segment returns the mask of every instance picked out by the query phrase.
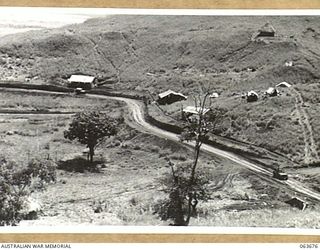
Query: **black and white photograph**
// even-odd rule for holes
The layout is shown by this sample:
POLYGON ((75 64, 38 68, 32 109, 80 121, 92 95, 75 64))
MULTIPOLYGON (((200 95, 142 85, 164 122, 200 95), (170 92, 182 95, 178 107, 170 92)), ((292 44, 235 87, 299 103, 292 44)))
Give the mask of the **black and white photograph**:
POLYGON ((291 15, 245 14, 237 15, 209 14, 193 15, 191 10, 186 14, 141 14, 109 12, 105 9, 0 7, 0 225, 21 227, 102 226, 174 226, 191 227, 320 229, 320 15, 291 15))

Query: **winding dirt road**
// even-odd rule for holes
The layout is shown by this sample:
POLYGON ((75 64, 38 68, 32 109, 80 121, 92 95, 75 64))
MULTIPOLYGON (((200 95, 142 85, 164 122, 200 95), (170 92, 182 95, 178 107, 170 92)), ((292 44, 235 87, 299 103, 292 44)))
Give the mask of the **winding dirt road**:
MULTIPOLYGON (((282 181, 272 178, 272 172, 250 162, 238 155, 218 149, 210 145, 204 144, 202 146, 202 150, 222 157, 230 160, 260 175, 264 179, 270 182, 286 186, 292 190, 298 193, 302 194, 315 200, 320 201, 320 194, 308 188, 303 186, 300 182, 293 180, 282 181)), ((146 122, 144 118, 143 104, 136 100, 126 98, 118 97, 112 97, 97 95, 88 94, 87 96, 96 98, 109 99, 121 101, 125 102, 127 105, 131 114, 132 121, 128 121, 133 125, 141 131, 153 134, 163 138, 168 139, 175 141, 180 141, 178 135, 161 129, 146 122)), ((194 144, 191 142, 184 143, 192 146, 194 144)))
MULTIPOLYGON (((270 183, 280 186, 285 187, 293 191, 319 202, 320 200, 320 193, 314 191, 308 188, 303 186, 303 184, 297 181, 293 180, 282 181, 272 178, 272 172, 256 164, 250 162, 244 158, 236 154, 230 152, 224 151, 207 144, 203 144, 201 149, 206 152, 210 154, 214 154, 224 158, 232 161, 246 168, 259 175, 263 179, 270 183)), ((86 94, 86 97, 91 98, 101 99, 108 100, 115 100, 125 102, 129 109, 130 115, 127 120, 128 124, 143 132, 149 133, 158 136, 162 138, 180 142, 178 135, 161 129, 148 123, 144 118, 144 109, 143 105, 140 101, 132 99, 120 97, 112 97, 103 95, 93 94, 86 94)), ((20 89, 17 91, 30 92, 37 92, 48 93, 63 95, 69 95, 64 93, 44 91, 38 90, 26 90, 20 89)), ((193 146, 193 142, 185 142, 185 144, 193 146)))

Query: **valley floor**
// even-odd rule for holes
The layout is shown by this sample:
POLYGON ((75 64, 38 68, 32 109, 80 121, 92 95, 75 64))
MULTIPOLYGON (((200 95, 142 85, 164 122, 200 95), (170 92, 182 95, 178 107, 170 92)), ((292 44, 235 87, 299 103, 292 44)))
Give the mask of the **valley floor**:
MULTIPOLYGON (((192 152, 190 148, 179 143, 159 138, 153 135, 140 132, 136 129, 124 126, 118 135, 105 141, 98 149, 95 159, 103 163, 94 171, 86 166, 86 161, 82 153, 84 146, 77 143, 71 143, 63 138, 63 132, 71 121, 71 115, 11 114, 1 114, 0 132, 1 138, 0 151, 10 159, 22 163, 34 156, 41 157, 50 157, 59 162, 58 178, 57 183, 51 183, 45 191, 35 193, 31 195, 42 204, 43 210, 38 219, 30 221, 22 221, 21 225, 33 226, 44 225, 77 225, 81 224, 96 225, 168 225, 170 221, 162 221, 155 213, 156 206, 165 197, 158 180, 164 174, 169 172, 168 159, 177 164, 191 160, 192 152)), ((320 222, 319 205, 311 204, 304 212, 291 207, 283 202, 295 194, 280 186, 272 184, 258 175, 228 160, 210 154, 202 153, 199 167, 210 171, 213 176, 211 183, 212 192, 208 201, 198 205, 198 218, 192 218, 190 226, 227 226, 319 228, 320 222)), ((120 114, 126 110, 121 103, 116 101, 94 100, 70 96, 41 95, 36 97, 27 93, 13 92, 2 93, 1 109, 9 109, 17 111, 22 105, 31 110, 36 106, 50 109, 59 105, 59 109, 68 112, 76 112, 84 108, 101 109, 120 114), (36 102, 39 97, 42 101, 36 102)))

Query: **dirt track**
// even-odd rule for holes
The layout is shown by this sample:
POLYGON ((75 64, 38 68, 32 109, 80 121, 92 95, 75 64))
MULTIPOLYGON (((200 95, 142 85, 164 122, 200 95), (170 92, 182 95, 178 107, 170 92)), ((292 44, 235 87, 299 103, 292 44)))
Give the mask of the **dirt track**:
MULTIPOLYGON (((303 194, 316 200, 320 202, 320 194, 313 191, 305 187, 300 183, 296 181, 292 180, 284 181, 277 180, 272 178, 272 173, 265 169, 242 158, 242 157, 232 153, 221 150, 209 145, 203 144, 202 149, 203 150, 209 153, 212 153, 228 159, 237 163, 244 167, 249 169, 256 173, 263 175, 263 177, 271 177, 269 178, 263 178, 274 184, 283 186, 284 185, 297 192, 303 194)), ((111 97, 95 95, 87 95, 96 98, 101 98, 117 100, 125 102, 129 108, 133 121, 128 121, 140 130, 168 139, 176 141, 180 141, 178 135, 161 129, 150 124, 145 121, 143 111, 143 106, 139 101, 126 98, 118 97, 111 97)), ((193 145, 193 143, 191 142, 185 144, 193 145)))
POLYGON ((298 90, 293 87, 290 89, 295 99, 295 107, 299 118, 299 122, 303 132, 305 147, 304 152, 305 150, 305 158, 304 160, 306 164, 308 164, 314 160, 319 162, 319 157, 317 151, 317 145, 316 145, 313 133, 313 129, 310 123, 310 120, 306 110, 305 111, 304 104, 305 106, 304 101, 301 94, 298 90))
MULTIPOLYGON (((313 200, 320 201, 320 194, 310 189, 305 187, 299 182, 294 180, 282 181, 272 178, 272 173, 264 168, 252 163, 240 156, 233 153, 227 152, 203 143, 202 150, 208 153, 214 154, 230 160, 258 174, 263 179, 279 187, 283 187, 288 188, 309 198, 313 200)), ((88 94, 85 96, 89 97, 102 99, 109 100, 115 100, 122 101, 126 103, 129 109, 130 115, 127 119, 127 122, 132 126, 143 132, 149 133, 167 139, 175 141, 180 141, 178 135, 161 129, 150 124, 145 121, 144 116, 143 105, 140 101, 132 99, 120 97, 113 97, 101 95, 93 94, 88 94)), ((34 90, 25 90, 19 89, 19 91, 28 92, 39 92, 48 93, 48 91, 34 90)), ((55 92, 49 92, 51 93, 64 95, 66 94, 55 92)), ((192 141, 184 144, 193 145, 192 141)))

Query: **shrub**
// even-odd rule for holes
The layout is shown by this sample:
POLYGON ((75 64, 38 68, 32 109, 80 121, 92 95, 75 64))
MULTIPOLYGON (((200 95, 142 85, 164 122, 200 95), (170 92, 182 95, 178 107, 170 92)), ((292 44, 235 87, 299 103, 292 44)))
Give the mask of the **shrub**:
POLYGON ((43 189, 47 183, 55 182, 57 177, 56 174, 56 170, 57 166, 56 163, 50 160, 41 161, 36 159, 32 159, 29 163, 27 167, 27 171, 31 173, 32 177, 33 187, 31 187, 32 189, 36 188, 37 189, 43 189))
POLYGON ((132 148, 135 150, 141 150, 141 146, 140 145, 136 145, 132 148))
POLYGON ((185 161, 187 160, 187 157, 183 155, 179 154, 173 154, 171 157, 172 160, 185 161))
POLYGON ((10 162, 1 157, 0 162, 0 226, 11 225, 17 225, 19 221, 27 216, 26 212, 23 212, 23 207, 28 196, 35 190, 44 188, 45 183, 48 183, 56 180, 55 163, 50 161, 45 161, 33 160, 25 167, 18 166, 14 163, 10 162))
POLYGON ((66 123, 64 122, 58 122, 57 125, 58 127, 62 127, 66 126, 66 123))
POLYGON ((159 153, 160 152, 160 148, 157 146, 151 146, 149 147, 151 152, 155 153, 159 153))
POLYGON ((166 220, 173 219, 173 225, 188 225, 187 219, 189 220, 188 215, 190 212, 190 216, 195 217, 197 213, 196 207, 199 201, 206 201, 209 197, 209 184, 212 177, 211 173, 202 169, 196 172, 192 183, 190 183, 190 177, 189 177, 192 166, 192 162, 185 162, 176 165, 174 169, 172 164, 171 167, 172 173, 166 173, 159 181, 163 188, 162 191, 166 193, 167 197, 159 201, 154 207, 155 213, 157 213, 162 220, 166 220))

